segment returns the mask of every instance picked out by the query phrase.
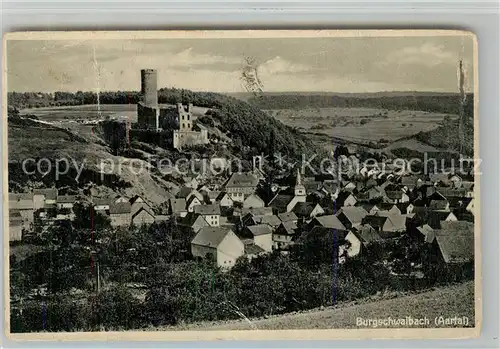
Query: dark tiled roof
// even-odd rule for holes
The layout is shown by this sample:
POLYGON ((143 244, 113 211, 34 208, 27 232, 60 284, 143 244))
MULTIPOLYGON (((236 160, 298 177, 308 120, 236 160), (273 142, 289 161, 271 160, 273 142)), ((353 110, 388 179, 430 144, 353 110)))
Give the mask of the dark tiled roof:
POLYGON ((77 199, 78 198, 74 195, 62 195, 57 197, 57 202, 60 203, 75 203, 77 199))
POLYGON ((226 184, 226 187, 256 187, 258 183, 258 179, 253 174, 249 173, 233 173, 226 184))
POLYGON ((354 233, 360 240, 364 245, 367 245, 373 242, 381 241, 385 240, 370 226, 368 225, 362 225, 353 231, 354 233))
POLYGON ((309 217, 317 205, 313 203, 309 202, 298 202, 293 209, 293 211, 297 216, 304 217, 309 217))
POLYGON ((281 220, 275 215, 267 215, 263 216, 255 217, 257 219, 255 220, 261 223, 259 224, 266 224, 272 227, 276 227, 280 225, 281 224, 281 220))
POLYGON ((9 193, 9 201, 18 201, 27 200, 25 201, 31 200, 32 202, 33 198, 33 194, 29 193, 9 193))
POLYGON ((137 216, 140 212, 144 211, 145 212, 149 215, 154 219, 155 217, 155 215, 149 210, 144 207, 142 207, 134 213, 132 219, 137 216))
POLYGON ((271 201, 268 205, 280 212, 285 212, 289 203, 293 200, 294 196, 293 195, 277 194, 271 201))
POLYGON ((367 212, 362 208, 354 206, 349 206, 351 207, 342 207, 337 213, 337 217, 338 215, 342 214, 352 223, 361 223, 363 218, 367 215, 367 212))
POLYGON ((198 205, 194 207, 194 211, 196 214, 205 215, 219 215, 221 214, 220 205, 216 204, 211 204, 207 205, 198 205))
POLYGON ((108 207, 111 203, 112 199, 108 198, 97 198, 95 199, 94 200, 94 206, 104 206, 108 205, 108 207))
POLYGON ((340 230, 346 230, 346 228, 345 227, 337 217, 333 215, 328 215, 324 216, 316 217, 312 220, 313 225, 318 225, 326 228, 340 230))
POLYGON ((294 212, 283 212, 285 213, 280 213, 277 215, 279 219, 283 222, 292 221, 297 220, 298 218, 295 214, 294 212))
POLYGON ((266 251, 259 246, 258 246, 252 243, 253 244, 245 244, 244 251, 245 249, 245 254, 250 255, 255 255, 266 252, 266 251))
POLYGON ((229 234, 231 230, 227 228, 221 227, 203 227, 196 235, 192 241, 192 244, 209 247, 217 248, 224 238, 229 234))
POLYGON ((110 209, 109 210, 110 214, 120 214, 131 213, 131 204, 128 202, 125 202, 121 203, 114 203, 110 205, 110 209))
POLYGON ((175 196, 177 198, 182 198, 186 199, 193 190, 192 188, 186 186, 182 186, 184 187, 181 187, 175 196))
POLYGON ((472 261, 474 258, 474 234, 459 234, 457 235, 451 234, 449 235, 437 235, 436 240, 442 255, 445 263, 463 263, 472 261))
POLYGON ((269 234, 272 234, 272 230, 270 226, 266 224, 261 224, 257 225, 253 225, 246 228, 251 232, 253 236, 257 236, 269 234))
POLYGON ((287 221, 289 222, 283 222, 281 223, 279 228, 278 231, 283 232, 284 232, 289 235, 294 235, 297 228, 297 224, 292 221, 287 221))
POLYGON ((172 212, 175 213, 185 212, 187 210, 186 207, 186 200, 183 198, 180 198, 176 199, 171 199, 171 202, 172 212))

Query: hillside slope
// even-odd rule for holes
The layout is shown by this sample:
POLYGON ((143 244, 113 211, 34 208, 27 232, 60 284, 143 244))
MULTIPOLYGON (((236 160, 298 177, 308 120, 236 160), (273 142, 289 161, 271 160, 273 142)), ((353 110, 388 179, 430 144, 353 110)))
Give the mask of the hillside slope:
POLYGON ((321 329, 356 328, 356 319, 360 317, 365 319, 402 318, 409 316, 416 318, 426 317, 430 319, 430 327, 436 327, 434 321, 435 317, 442 316, 446 317, 465 316, 469 318, 469 327, 474 327, 474 285, 471 281, 463 284, 446 287, 418 294, 385 300, 360 304, 339 306, 340 307, 294 314, 289 314, 263 319, 257 319, 210 323, 200 323, 174 327, 162 328, 158 330, 248 330, 257 329, 264 330, 303 329, 321 329))
POLYGON ((9 174, 9 191, 22 191, 34 187, 48 187, 55 185, 60 188, 93 196, 110 195, 117 193, 129 196, 139 195, 144 196, 153 204, 162 204, 171 194, 169 188, 173 187, 172 183, 165 181, 153 171, 148 171, 149 163, 136 158, 131 166, 131 159, 111 154, 110 149, 101 142, 94 142, 95 137, 81 137, 68 130, 25 118, 14 118, 10 117, 8 122, 9 174), (71 165, 67 173, 62 173, 56 182, 56 176, 55 167, 59 160, 61 173, 66 170, 65 160, 71 165), (36 163, 48 165, 50 160, 50 167, 43 168, 40 172, 36 167, 36 163), (33 159, 26 163, 29 174, 23 170, 22 164, 25 159, 33 159), (101 174, 101 164, 105 164, 104 174, 101 174), (111 173, 111 163, 115 164, 115 171, 111 173), (140 165, 145 169, 137 176, 140 165), (83 169, 78 177, 76 167, 83 169))

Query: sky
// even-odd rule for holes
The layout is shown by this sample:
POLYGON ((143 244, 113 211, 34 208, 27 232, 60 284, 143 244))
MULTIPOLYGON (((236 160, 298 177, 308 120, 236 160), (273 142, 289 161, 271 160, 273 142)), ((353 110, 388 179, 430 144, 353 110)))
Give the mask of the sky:
MULTIPOLYGON (((247 56, 254 60, 263 90, 269 92, 302 91, 317 91, 347 93, 362 93, 386 91, 413 91, 458 92, 457 68, 459 59, 463 59, 467 75, 472 77, 473 57, 473 42, 470 36, 423 36, 419 37, 330 37, 308 38, 258 38, 188 39, 184 38, 119 40, 8 40, 7 45, 7 90, 16 92, 93 91, 140 91, 140 70, 145 68, 158 69, 158 87, 184 88, 196 91, 229 92, 245 92, 241 79, 247 56)), ((473 91, 472 78, 467 78, 467 91, 473 91)))

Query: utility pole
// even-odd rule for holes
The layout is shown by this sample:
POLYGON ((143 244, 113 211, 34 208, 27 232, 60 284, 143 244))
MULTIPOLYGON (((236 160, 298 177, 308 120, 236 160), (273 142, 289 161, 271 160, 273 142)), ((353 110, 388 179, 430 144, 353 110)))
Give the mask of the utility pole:
POLYGON ((99 294, 100 290, 100 272, 99 263, 97 260, 96 264, 97 270, 97 294, 99 294))
POLYGON ((462 157, 463 151, 463 144, 464 140, 463 135, 463 124, 464 110, 464 106, 466 99, 465 91, 464 87, 465 81, 465 76, 463 68, 463 62, 461 58, 459 61, 459 92, 460 96, 459 111, 459 156, 462 157))

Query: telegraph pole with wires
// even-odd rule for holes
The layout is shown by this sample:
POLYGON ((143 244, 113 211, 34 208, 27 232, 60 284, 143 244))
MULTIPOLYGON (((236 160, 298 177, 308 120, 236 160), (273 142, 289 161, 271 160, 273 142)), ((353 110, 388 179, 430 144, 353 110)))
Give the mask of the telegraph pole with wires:
POLYGON ((463 66, 463 62, 461 58, 459 61, 459 92, 460 96, 459 109, 459 155, 462 159, 463 155, 464 132, 463 128, 464 106, 466 100, 465 87, 464 89, 465 80, 465 76, 463 66))

